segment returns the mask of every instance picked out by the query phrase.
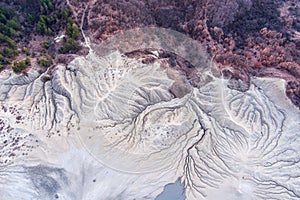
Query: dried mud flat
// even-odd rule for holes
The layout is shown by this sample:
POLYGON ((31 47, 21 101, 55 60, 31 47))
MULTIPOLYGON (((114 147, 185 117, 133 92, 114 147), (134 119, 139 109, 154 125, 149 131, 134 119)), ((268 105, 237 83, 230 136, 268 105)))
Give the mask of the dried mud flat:
MULTIPOLYGON (((68 1, 82 22, 85 43, 90 50, 87 56, 79 56, 66 65, 58 65, 43 72, 32 69, 25 75, 17 75, 8 70, 2 71, 0 75, 0 175, 0 195, 8 199, 65 199, 69 200, 110 199, 154 199, 164 190, 164 186, 179 180, 184 187, 184 198, 192 199, 300 199, 299 157, 300 111, 286 96, 286 80, 275 78, 258 78, 249 75, 257 70, 248 65, 241 70, 234 65, 220 64, 220 56, 229 55, 236 56, 238 49, 222 52, 209 31, 206 39, 196 41, 184 34, 167 29, 150 27, 134 29, 129 28, 112 36, 98 44, 96 40, 105 35, 94 35, 94 29, 84 27, 87 19, 92 20, 99 5, 104 5, 102 11, 113 4, 96 1, 87 3, 68 1), (216 46, 216 52, 212 58, 212 48, 216 46), (88 5, 82 13, 82 5, 88 5)), ((148 12, 163 14, 152 22, 161 19, 161 27, 171 19, 163 19, 165 12, 170 13, 164 17, 181 16, 181 9, 175 10, 176 6, 184 5, 191 10, 197 8, 188 5, 201 4, 193 2, 171 4, 166 2, 161 8, 148 12)), ((205 2, 208 14, 216 8, 233 7, 240 4, 213 4, 205 2)), ((278 72, 281 78, 298 82, 295 74, 278 72)), ((220 26, 221 18, 216 17, 208 23, 220 26)), ((271 66, 260 71, 276 74, 271 66)), ((261 29, 260 34, 271 34, 267 29, 261 29)), ((147 5, 159 5, 164 3, 151 1, 147 5)), ((244 1, 244 6, 251 6, 253 1, 244 1)), ((142 7, 144 3, 136 3, 137 8, 142 7)), ((123 10, 122 6, 117 6, 115 10, 123 10)), ((108 29, 108 36, 114 32, 108 29)), ((167 26, 177 25, 173 22, 167 26)), ((205 29, 211 31, 208 25, 205 29)), ((229 14, 228 21, 232 20, 229 14)))

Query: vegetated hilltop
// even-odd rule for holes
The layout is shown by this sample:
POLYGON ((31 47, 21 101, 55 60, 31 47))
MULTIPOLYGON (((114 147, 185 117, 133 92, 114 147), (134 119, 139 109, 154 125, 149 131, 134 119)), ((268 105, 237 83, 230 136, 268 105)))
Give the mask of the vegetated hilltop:
POLYGON ((249 76, 268 77, 279 77, 287 80, 287 94, 294 104, 300 107, 300 10, 299 1, 291 0, 287 1, 279 0, 234 0, 230 1, 222 0, 218 1, 210 0, 199 0, 201 1, 187 0, 174 1, 166 0, 147 0, 143 1, 129 0, 114 0, 110 1, 104 0, 70 0, 69 2, 72 7, 78 21, 82 21, 82 26, 84 30, 94 42, 101 42, 110 36, 122 30, 126 30, 137 27, 154 26, 168 28, 187 34, 193 38, 203 43, 209 53, 213 58, 221 73, 229 78, 240 79, 249 83, 249 76))
MULTIPOLYGON (((9 41, 1 44, 1 62, 2 66, 11 66, 14 60, 24 60, 26 56, 30 56, 32 62, 39 63, 44 66, 48 66, 52 63, 65 62, 72 59, 72 55, 84 53, 79 44, 82 37, 79 31, 81 27, 94 43, 99 43, 114 34, 120 31, 138 27, 153 26, 168 28, 184 33, 199 41, 204 45, 223 75, 229 78, 242 80, 249 83, 249 76, 268 77, 280 77, 287 81, 286 93, 294 104, 300 108, 300 3, 296 0, 234 0, 230 1, 224 0, 196 0, 145 0, 141 1, 133 0, 67 0, 63 1, 53 0, 18 0, 10 1, 6 0, 1 4, 1 8, 10 9, 19 15, 19 20, 15 17, 16 22, 21 24, 15 26, 14 31, 23 35, 10 36, 16 43, 18 47, 9 47, 9 41), (54 43, 54 38, 65 33, 65 38, 58 43, 54 43), (11 49, 5 50, 5 46, 11 49)), ((14 22, 1 22, 5 25, 14 25, 14 22)))
POLYGON ((74 20, 70 9, 67 4, 60 1, 50 0, 8 0, 0 3, 0 38, 1 42, 0 47, 0 68, 2 69, 10 67, 17 73, 25 71, 28 66, 39 66, 43 72, 46 68, 57 62, 66 62, 69 56, 60 56, 60 54, 66 54, 71 55, 79 52, 81 48, 79 43, 82 38, 81 33, 77 24, 74 20), (62 37, 55 42, 55 37, 65 35, 62 37))

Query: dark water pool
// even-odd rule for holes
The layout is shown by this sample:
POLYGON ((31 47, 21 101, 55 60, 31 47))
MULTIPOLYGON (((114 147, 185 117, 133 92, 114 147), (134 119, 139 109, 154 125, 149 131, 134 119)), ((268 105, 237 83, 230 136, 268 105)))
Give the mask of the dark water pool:
POLYGON ((181 183, 179 178, 175 183, 172 183, 168 184, 164 187, 164 191, 155 198, 155 200, 184 200, 186 199, 185 194, 185 190, 183 185, 181 183))

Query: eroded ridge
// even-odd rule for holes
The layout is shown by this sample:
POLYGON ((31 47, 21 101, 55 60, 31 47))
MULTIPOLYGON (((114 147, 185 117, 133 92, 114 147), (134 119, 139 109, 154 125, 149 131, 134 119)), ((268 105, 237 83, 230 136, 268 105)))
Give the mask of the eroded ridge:
POLYGON ((1 76, 0 95, 2 105, 14 106, 16 110, 21 111, 26 123, 31 123, 32 129, 42 129, 47 130, 49 135, 50 135, 63 124, 65 128, 69 127, 71 123, 75 124, 76 114, 72 109, 72 102, 70 98, 70 91, 67 91, 64 86, 65 79, 64 70, 61 69, 65 66, 58 66, 51 74, 47 72, 41 74, 36 71, 32 71, 25 75, 15 75, 7 71, 1 76))
POLYGON ((80 116, 80 129, 78 133, 83 143, 91 154, 102 163, 120 171, 135 173, 142 173, 154 171, 172 166, 179 158, 183 156, 179 149, 189 147, 190 139, 199 135, 202 128, 197 115, 189 105, 190 92, 181 98, 176 98, 170 90, 174 82, 169 76, 177 71, 168 71, 157 62, 145 64, 141 60, 129 58, 117 51, 105 57, 100 57, 92 53, 86 58, 81 58, 73 61, 68 67, 71 71, 69 76, 75 78, 67 88, 80 88, 77 90, 73 90, 73 101, 77 108, 74 108, 80 116))
POLYGON ((248 92, 241 92, 234 90, 230 90, 226 85, 226 81, 222 80, 216 80, 199 89, 196 93, 195 93, 201 106, 209 118, 209 127, 202 140, 189 149, 185 164, 185 182, 188 189, 187 193, 190 199, 199 199, 199 195, 204 199, 216 199, 223 198, 225 193, 227 195, 225 199, 298 199, 300 194, 299 189, 299 157, 296 152, 300 149, 297 141, 299 136, 299 131, 293 132, 295 128, 299 130, 299 124, 287 124, 286 120, 287 114, 276 106, 264 93, 262 89, 252 83, 248 92))
MULTIPOLYGON (((114 104, 104 111, 98 100, 91 118, 95 119, 95 123, 89 127, 89 134, 80 134, 89 151, 97 158, 109 166, 127 172, 145 173, 154 170, 166 170, 173 165, 182 166, 188 197, 192 199, 205 198, 219 198, 213 194, 228 194, 229 199, 240 198, 300 198, 297 192, 298 184, 298 175, 286 175, 290 169, 294 173, 299 166, 297 152, 299 145, 291 139, 290 126, 286 121, 287 116, 286 112, 275 105, 259 86, 252 83, 248 91, 240 91, 228 86, 228 81, 216 78, 208 74, 202 76, 206 83, 201 85, 197 88, 192 88, 190 93, 182 98, 175 98, 170 94, 168 88, 172 85, 167 77, 163 77, 164 72, 155 64, 144 65, 135 61, 129 65, 135 67, 128 70, 128 74, 120 78, 118 82, 126 81, 129 99, 116 92, 119 88, 111 86, 110 100, 104 105, 114 104), (127 109, 127 115, 123 115, 122 109, 127 109), (143 73, 138 69, 146 69, 147 73, 143 73), (111 117, 107 117, 107 113, 111 113, 111 117), (273 191, 267 192, 271 187, 273 191), (286 147, 287 142, 291 147, 286 147), (155 78, 159 74, 160 79, 155 78), (122 108, 118 109, 121 103, 122 108), (154 79, 156 84, 152 84, 154 79), (115 159, 111 159, 112 154, 115 159), (294 164, 284 164, 289 162, 294 164)), ((299 130, 299 125, 292 129, 299 130)))

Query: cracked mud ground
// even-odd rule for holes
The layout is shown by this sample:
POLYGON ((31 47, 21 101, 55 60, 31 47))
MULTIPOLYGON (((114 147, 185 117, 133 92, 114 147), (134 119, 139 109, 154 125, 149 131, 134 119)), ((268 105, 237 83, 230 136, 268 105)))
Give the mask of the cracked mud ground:
POLYGON ((298 1, 220 1, 216 2, 210 1, 142 1, 70 1, 66 3, 71 7, 83 31, 85 43, 90 50, 86 56, 78 56, 67 64, 58 64, 43 72, 33 69, 24 74, 14 74, 9 68, 0 73, 0 194, 7 199, 65 199, 69 200, 110 199, 154 199, 164 190, 164 186, 179 180, 184 188, 183 196, 188 199, 300 199, 299 151, 300 117, 297 97, 299 90, 299 52, 298 1), (258 9, 265 6, 264 14, 258 9), (147 28, 134 29, 142 26, 147 28))

